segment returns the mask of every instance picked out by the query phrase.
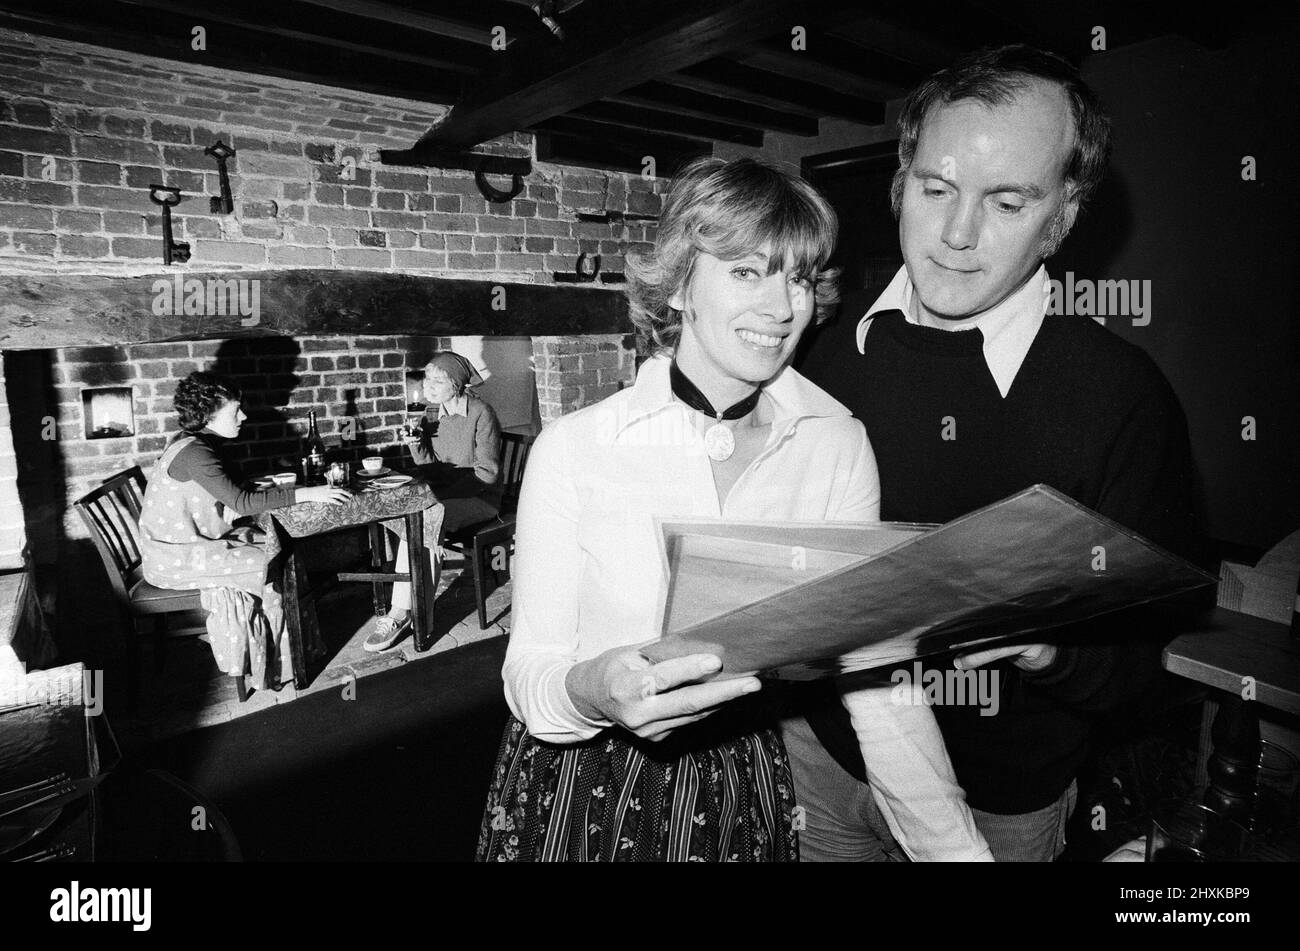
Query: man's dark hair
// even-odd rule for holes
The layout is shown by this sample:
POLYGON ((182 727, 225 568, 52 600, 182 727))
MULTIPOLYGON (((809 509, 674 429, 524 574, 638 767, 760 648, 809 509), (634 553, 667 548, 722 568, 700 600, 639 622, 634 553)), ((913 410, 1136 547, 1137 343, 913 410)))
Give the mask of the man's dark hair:
MULTIPOLYGON (((1110 152, 1110 123, 1095 93, 1082 81, 1076 68, 1058 55, 1021 44, 977 50, 931 76, 908 95, 899 118, 899 168, 892 183, 891 200, 895 216, 900 215, 903 186, 913 160, 922 124, 934 106, 973 99, 991 106, 1009 104, 1034 78, 1056 83, 1063 89, 1069 102, 1075 130, 1074 141, 1064 168, 1065 204, 1082 208, 1094 195, 1103 179, 1110 152)), ((1073 212, 1055 240, 1057 246, 1073 222, 1073 212)), ((1064 206, 1058 218, 1066 217, 1064 206)))
POLYGON ((194 371, 180 381, 174 395, 174 404, 180 419, 181 428, 187 432, 198 432, 205 427, 213 415, 228 401, 242 399, 242 394, 237 384, 229 378, 207 371, 194 371))

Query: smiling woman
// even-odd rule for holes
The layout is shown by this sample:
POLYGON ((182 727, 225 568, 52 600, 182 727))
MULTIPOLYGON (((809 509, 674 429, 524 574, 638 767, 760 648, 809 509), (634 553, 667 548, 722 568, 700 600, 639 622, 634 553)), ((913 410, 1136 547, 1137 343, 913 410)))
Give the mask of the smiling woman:
MULTIPOLYGON (((531 453, 518 510, 511 637, 503 673, 512 718, 506 728, 480 834, 479 858, 493 861, 604 860, 789 861, 797 859, 795 792, 776 703, 754 675, 714 682, 720 659, 704 653, 653 664, 638 648, 657 638, 664 577, 655 518, 719 517, 751 521, 876 520, 879 509, 878 477, 867 435, 846 409, 787 366, 804 328, 835 301, 835 275, 824 269, 835 241, 835 214, 810 185, 753 161, 703 159, 685 167, 669 187, 654 253, 629 263, 631 310, 644 346, 655 353, 640 369, 634 386, 547 426, 531 453)), ((886 789, 924 801, 912 813, 924 834, 945 841, 949 857, 987 854, 963 809, 929 708, 892 705, 888 689, 847 693, 866 755, 886 789), (907 790, 894 782, 909 763, 907 790)))
POLYGON ((831 316, 839 299, 836 270, 823 268, 836 243, 838 223, 834 212, 812 186, 747 159, 730 163, 707 159, 690 164, 676 179, 685 187, 673 189, 665 199, 656 243, 652 252, 628 261, 630 316, 652 353, 671 352, 679 339, 686 306, 680 298, 702 253, 769 276, 779 270, 814 283, 813 305, 819 322, 831 316))

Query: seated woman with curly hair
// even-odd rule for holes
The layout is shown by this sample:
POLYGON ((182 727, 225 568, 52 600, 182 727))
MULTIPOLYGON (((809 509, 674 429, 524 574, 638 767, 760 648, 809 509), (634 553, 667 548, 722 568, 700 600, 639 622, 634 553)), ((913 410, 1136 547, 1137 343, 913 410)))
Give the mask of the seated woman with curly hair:
POLYGON ((254 687, 266 687, 289 678, 287 651, 279 651, 284 627, 278 592, 266 583, 266 549, 251 526, 232 527, 234 519, 301 502, 341 503, 350 498, 346 490, 324 486, 305 488, 286 486, 254 491, 241 488, 229 477, 219 455, 224 444, 237 436, 245 418, 240 390, 233 381, 210 372, 195 371, 179 383, 173 400, 182 427, 155 465, 145 495, 140 521, 142 569, 146 582, 167 589, 200 589, 213 651, 220 670, 237 678, 251 671, 254 687))

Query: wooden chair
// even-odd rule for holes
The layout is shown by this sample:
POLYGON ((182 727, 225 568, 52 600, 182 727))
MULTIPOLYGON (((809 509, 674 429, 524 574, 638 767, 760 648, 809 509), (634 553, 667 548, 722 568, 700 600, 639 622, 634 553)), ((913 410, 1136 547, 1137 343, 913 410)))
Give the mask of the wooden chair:
MULTIPOLYGON (((152 627, 155 668, 161 671, 163 643, 170 632, 168 617, 177 613, 201 610, 200 593, 196 590, 175 590, 156 587, 143 579, 138 524, 147 482, 142 470, 137 466, 117 474, 73 503, 89 531, 106 570, 123 619, 129 653, 128 686, 129 703, 133 709, 138 695, 139 637, 152 627)), ((246 700, 248 694, 244 680, 241 676, 236 681, 240 702, 246 700)))
POLYGON ((497 517, 459 529, 447 537, 447 547, 460 553, 473 574, 480 629, 487 628, 487 598, 492 589, 488 585, 489 572, 496 586, 501 583, 501 575, 509 576, 509 561, 513 556, 515 519, 526 463, 535 437, 512 433, 503 433, 502 440, 501 482, 503 487, 502 505, 497 517), (504 551, 506 568, 497 568, 498 556, 504 551))

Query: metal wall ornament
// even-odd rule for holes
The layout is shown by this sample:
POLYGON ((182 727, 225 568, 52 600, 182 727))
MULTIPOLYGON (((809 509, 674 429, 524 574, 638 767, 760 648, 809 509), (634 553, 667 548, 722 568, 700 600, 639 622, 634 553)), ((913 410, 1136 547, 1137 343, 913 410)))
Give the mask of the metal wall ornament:
POLYGON ((494 155, 462 150, 446 150, 434 147, 418 147, 412 149, 402 150, 380 149, 379 153, 381 164, 388 165, 473 171, 476 186, 487 202, 499 204, 509 202, 523 192, 524 178, 533 172, 531 156, 494 155), (511 176, 511 185, 509 191, 496 188, 486 179, 489 174, 511 176))
POLYGON ((580 212, 575 215, 576 220, 581 222, 600 223, 610 223, 636 221, 657 221, 660 217, 656 214, 648 214, 634 213, 611 210, 607 210, 598 213, 580 212))
POLYGON ((595 281, 601 271, 601 255, 583 252, 579 255, 575 267, 575 272, 580 280, 587 282, 595 281))
POLYGON ((210 213, 224 215, 233 213, 233 198, 231 190, 227 166, 227 160, 236 154, 236 150, 226 145, 219 139, 214 143, 203 150, 205 154, 213 156, 217 160, 219 179, 219 195, 210 197, 210 213))
POLYGON ((475 172, 475 182, 480 192, 488 202, 500 204, 509 202, 520 194, 524 186, 523 176, 516 172, 512 173, 511 180, 511 187, 509 191, 503 191, 494 187, 487 181, 485 168, 481 165, 475 172))
POLYGON ((566 37, 563 27, 559 21, 560 10, 557 0, 542 0, 531 5, 531 10, 539 19, 542 23, 559 41, 563 42, 566 37))
POLYGON ((162 206, 163 248, 163 264, 169 266, 174 263, 184 263, 189 261, 191 255, 190 244, 183 242, 176 242, 173 237, 171 209, 182 201, 180 188, 158 184, 151 184, 148 189, 151 202, 162 206))
POLYGON ((573 272, 552 272, 552 279, 557 283, 567 284, 580 283, 592 283, 598 280, 603 284, 622 284, 626 279, 624 272, 614 272, 602 271, 602 256, 598 253, 584 252, 578 255, 573 272))

